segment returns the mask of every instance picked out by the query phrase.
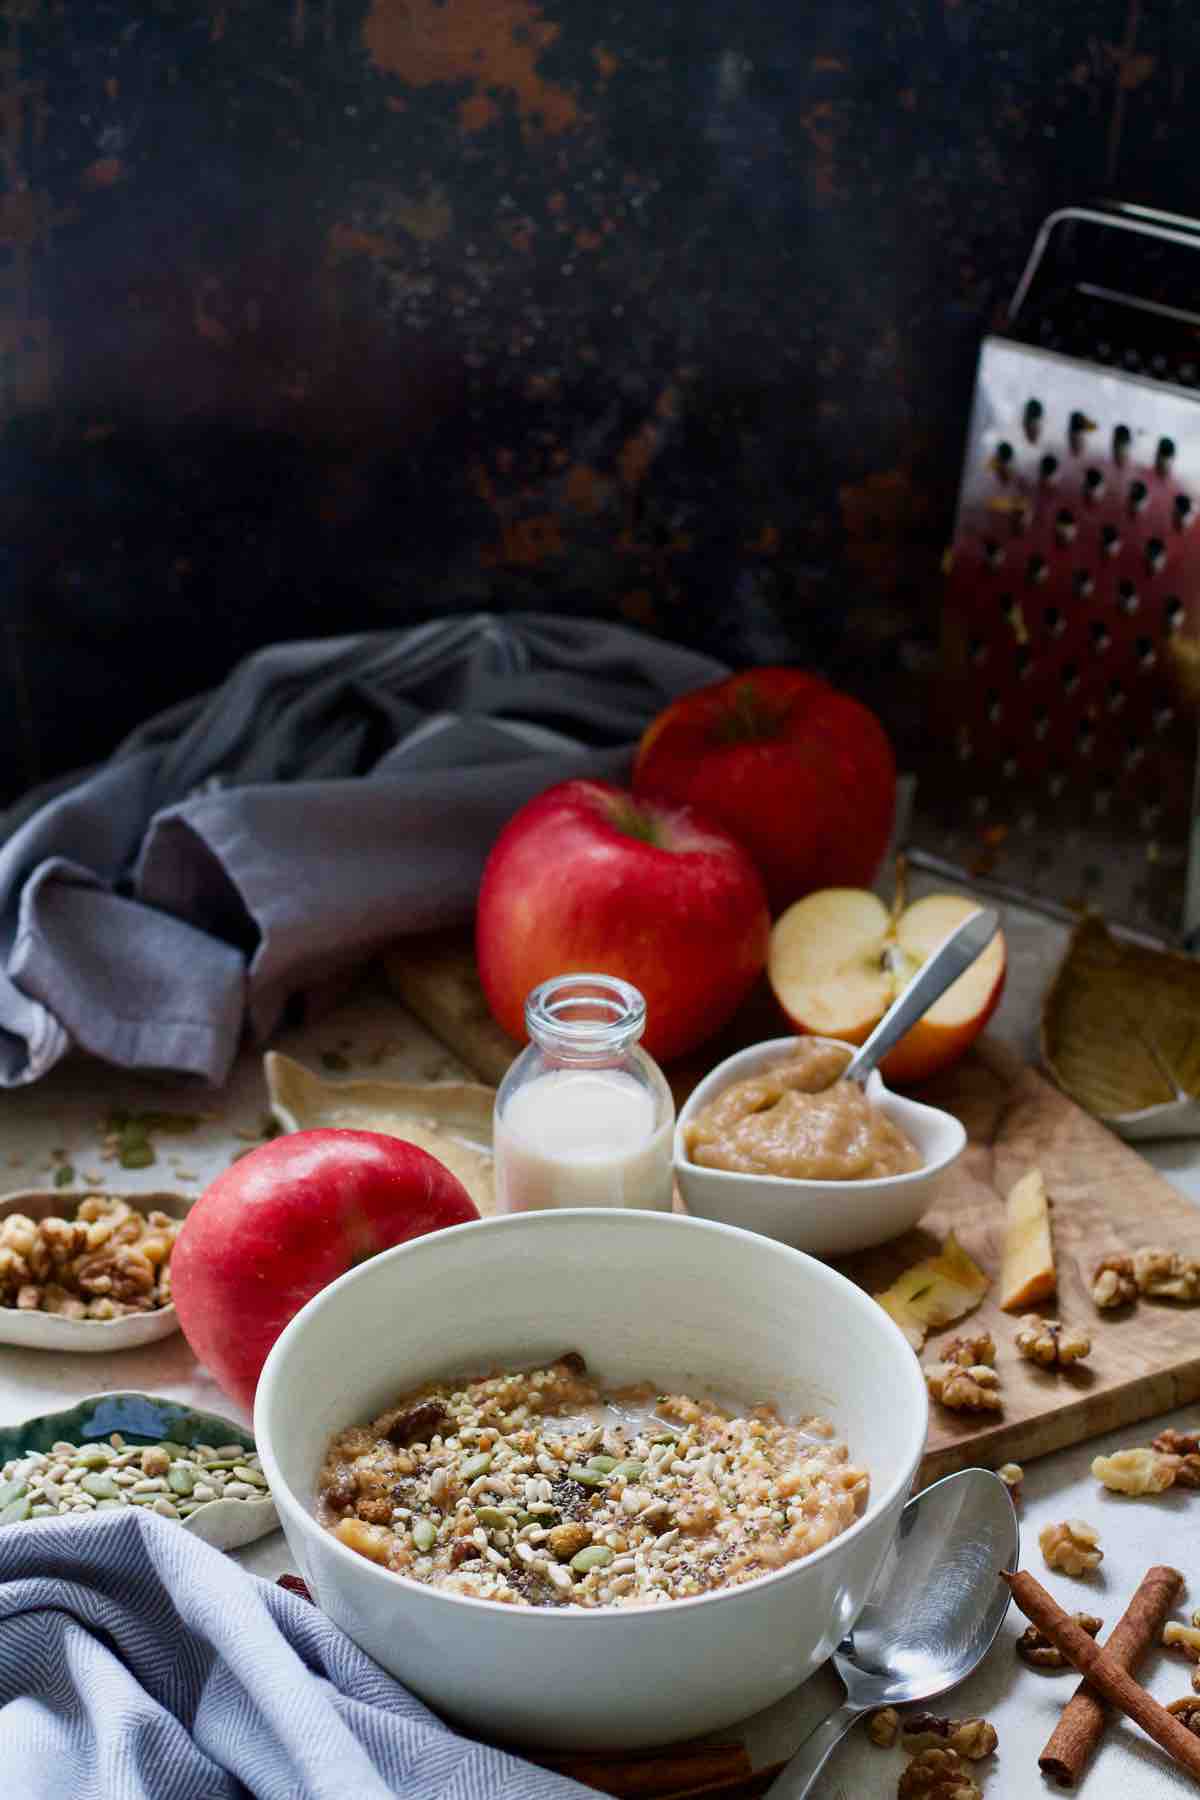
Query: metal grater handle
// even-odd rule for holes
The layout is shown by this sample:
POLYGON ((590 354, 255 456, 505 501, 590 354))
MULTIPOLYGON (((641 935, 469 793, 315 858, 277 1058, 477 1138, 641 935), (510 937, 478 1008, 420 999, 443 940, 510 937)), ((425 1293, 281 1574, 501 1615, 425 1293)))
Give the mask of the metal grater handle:
MULTIPOLYGON (((1179 215, 1130 203, 1107 202, 1092 206, 1070 206, 1058 209, 1047 216, 1039 230, 1008 309, 1009 324, 1015 327, 1051 238, 1060 226, 1075 222, 1090 223, 1178 244, 1187 248, 1200 249, 1200 221, 1179 215)), ((1200 323, 1200 315, 1160 307, 1155 303, 1139 301, 1135 295, 1112 296, 1124 299, 1134 306, 1149 306, 1152 310, 1170 311, 1172 316, 1200 323)))

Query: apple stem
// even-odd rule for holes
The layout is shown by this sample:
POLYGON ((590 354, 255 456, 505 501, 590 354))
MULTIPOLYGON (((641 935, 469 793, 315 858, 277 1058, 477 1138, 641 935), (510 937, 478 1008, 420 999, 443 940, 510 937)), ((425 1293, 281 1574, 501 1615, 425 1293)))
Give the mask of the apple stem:
POLYGON ((908 905, 908 867, 907 858, 903 853, 899 853, 896 858, 895 865, 894 894, 890 917, 891 928, 895 928, 900 916, 908 905))

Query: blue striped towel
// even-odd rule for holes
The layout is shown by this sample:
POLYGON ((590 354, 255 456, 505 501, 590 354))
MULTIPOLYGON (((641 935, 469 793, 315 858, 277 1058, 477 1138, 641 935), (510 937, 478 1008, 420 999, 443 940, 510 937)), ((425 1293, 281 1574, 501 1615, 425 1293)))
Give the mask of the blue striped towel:
POLYGON ((133 1509, 90 1519, 33 1522, 0 1530, 0 1796, 5 1800, 298 1800, 593 1800, 588 1788, 452 1732, 308 1602, 252 1576, 175 1524, 133 1509))

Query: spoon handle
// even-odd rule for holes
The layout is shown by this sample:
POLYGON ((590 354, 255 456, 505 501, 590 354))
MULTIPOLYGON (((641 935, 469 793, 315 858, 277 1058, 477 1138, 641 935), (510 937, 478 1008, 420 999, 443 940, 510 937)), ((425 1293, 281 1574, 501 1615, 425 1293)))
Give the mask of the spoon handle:
POLYGON ((881 1058, 985 949, 999 928, 999 916, 993 909, 980 909, 971 915, 948 936, 903 990, 846 1067, 843 1077, 862 1084, 881 1058))
POLYGON ((814 1730, 795 1753, 763 1796, 763 1800, 804 1800, 829 1757, 856 1720, 862 1716, 863 1709, 846 1701, 814 1730))

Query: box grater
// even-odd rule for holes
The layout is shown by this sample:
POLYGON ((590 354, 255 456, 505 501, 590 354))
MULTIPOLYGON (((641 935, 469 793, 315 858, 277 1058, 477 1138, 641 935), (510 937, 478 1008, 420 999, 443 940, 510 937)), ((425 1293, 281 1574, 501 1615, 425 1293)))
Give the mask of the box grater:
POLYGON ((946 562, 935 744, 919 769, 910 853, 916 863, 1064 914, 1091 905, 1114 924, 1151 941, 1200 948, 1200 852, 1196 825, 1197 727, 1200 696, 1200 316, 1185 303, 1200 294, 1200 223, 1137 207, 1069 207, 1050 216, 1041 228, 1011 305, 1007 333, 987 337, 981 347, 953 540, 946 562))

